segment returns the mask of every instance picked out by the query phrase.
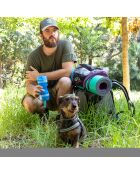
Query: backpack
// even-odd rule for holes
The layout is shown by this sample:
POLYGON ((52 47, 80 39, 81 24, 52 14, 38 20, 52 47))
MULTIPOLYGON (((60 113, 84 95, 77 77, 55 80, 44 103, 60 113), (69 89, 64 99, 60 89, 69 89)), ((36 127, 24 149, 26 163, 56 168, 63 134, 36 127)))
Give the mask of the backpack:
POLYGON ((114 117, 119 118, 119 115, 125 111, 121 109, 127 108, 128 112, 129 110, 132 117, 135 113, 135 109, 134 105, 131 101, 127 90, 124 85, 119 82, 116 80, 112 80, 110 79, 108 74, 108 70, 104 68, 96 68, 90 65, 86 64, 79 64, 73 71, 71 78, 74 91, 74 92, 80 99, 80 112, 85 112, 89 110, 89 108, 92 108, 97 114, 101 114, 101 110, 104 113, 111 115, 114 117), (121 104, 125 102, 127 106, 125 107, 121 104), (118 101, 117 97, 121 98, 118 101), (121 102, 121 101, 123 97, 123 102, 121 102))

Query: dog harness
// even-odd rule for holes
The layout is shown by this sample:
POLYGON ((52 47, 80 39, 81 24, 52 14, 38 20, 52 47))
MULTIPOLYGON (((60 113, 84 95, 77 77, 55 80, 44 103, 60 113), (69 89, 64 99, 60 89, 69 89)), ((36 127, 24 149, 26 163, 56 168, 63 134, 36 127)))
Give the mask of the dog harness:
POLYGON ((72 130, 80 126, 81 124, 81 122, 78 116, 76 115, 71 119, 64 119, 64 127, 65 127, 67 128, 62 128, 58 131, 61 133, 67 132, 72 130))

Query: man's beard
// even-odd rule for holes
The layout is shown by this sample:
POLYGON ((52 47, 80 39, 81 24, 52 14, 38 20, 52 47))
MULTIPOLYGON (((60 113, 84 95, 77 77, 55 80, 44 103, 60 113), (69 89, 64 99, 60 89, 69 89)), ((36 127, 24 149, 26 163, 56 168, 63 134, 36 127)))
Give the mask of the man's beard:
POLYGON ((59 39, 57 37, 57 39, 52 36, 51 35, 49 39, 46 39, 43 35, 43 41, 45 46, 49 48, 53 48, 57 46, 58 42, 59 39), (52 38, 56 41, 52 42, 50 41, 51 37, 52 38))

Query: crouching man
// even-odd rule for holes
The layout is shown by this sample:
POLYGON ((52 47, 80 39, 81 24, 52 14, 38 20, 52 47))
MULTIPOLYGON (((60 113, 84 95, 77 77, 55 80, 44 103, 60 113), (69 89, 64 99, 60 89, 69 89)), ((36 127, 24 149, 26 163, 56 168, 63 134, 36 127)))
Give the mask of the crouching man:
POLYGON ((62 96, 68 93, 72 93, 72 84, 70 78, 69 78, 73 67, 75 62, 76 62, 76 56, 73 50, 71 43, 67 40, 60 40, 59 37, 59 27, 57 26, 57 22, 53 19, 51 18, 47 18, 40 22, 40 35, 43 42, 43 44, 41 45, 30 54, 28 58, 26 70, 26 89, 27 93, 23 98, 22 103, 25 108, 28 112, 41 114, 45 112, 48 112, 48 110, 57 110, 58 106, 57 104, 59 96, 62 96), (43 102, 39 99, 39 93, 41 92, 42 88, 41 86, 37 85, 37 81, 36 80, 39 75, 43 75, 47 76, 48 80, 48 87, 50 95, 50 99, 47 103, 47 108, 46 110, 43 106, 43 102))

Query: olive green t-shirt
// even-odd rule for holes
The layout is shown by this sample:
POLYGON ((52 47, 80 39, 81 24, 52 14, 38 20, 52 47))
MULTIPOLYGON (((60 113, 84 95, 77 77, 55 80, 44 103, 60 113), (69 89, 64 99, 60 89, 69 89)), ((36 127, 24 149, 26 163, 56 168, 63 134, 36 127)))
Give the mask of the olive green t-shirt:
MULTIPOLYGON (((40 46, 30 54, 28 58, 26 70, 28 71, 32 71, 31 70, 30 66, 32 66, 36 69, 37 69, 39 73, 49 72, 54 71, 60 69, 62 69, 62 63, 67 62, 76 62, 77 59, 72 46, 70 42, 67 40, 59 40, 58 42, 57 49, 53 54, 48 56, 44 54, 42 47, 42 45, 40 46)), ((54 81, 49 81, 49 88, 54 86, 56 83, 56 81, 52 80, 54 81)))

